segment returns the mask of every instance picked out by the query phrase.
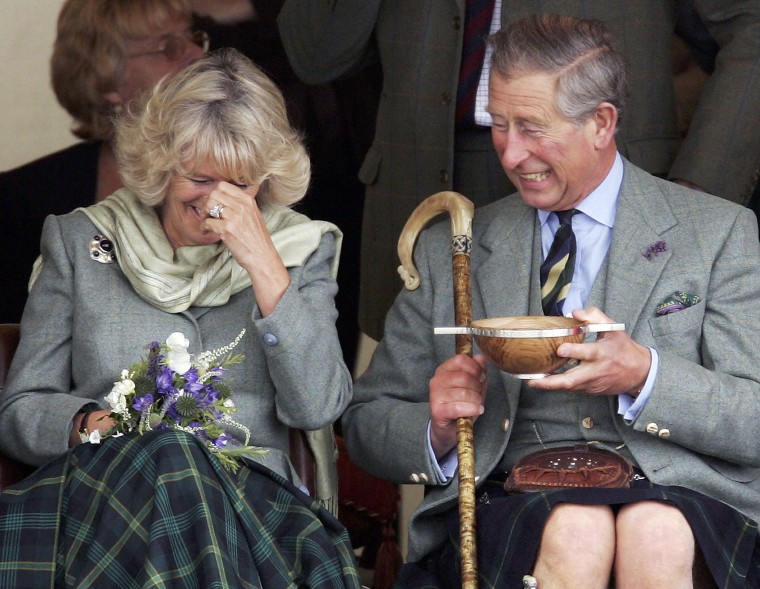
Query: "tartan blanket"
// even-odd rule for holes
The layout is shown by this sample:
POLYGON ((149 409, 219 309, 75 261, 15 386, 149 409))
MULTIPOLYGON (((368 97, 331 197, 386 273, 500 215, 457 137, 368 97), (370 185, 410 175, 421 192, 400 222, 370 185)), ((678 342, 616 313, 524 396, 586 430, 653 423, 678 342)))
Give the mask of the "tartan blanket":
POLYGON ((34 472, 30 477, 0 493, 0 587, 38 589, 48 587, 115 589, 147 588, 244 589, 269 589, 298 588, 337 589, 361 587, 356 571, 353 552, 345 528, 316 502, 268 468, 250 461, 235 473, 227 472, 194 436, 178 432, 154 432, 108 439, 101 445, 82 444, 34 472))

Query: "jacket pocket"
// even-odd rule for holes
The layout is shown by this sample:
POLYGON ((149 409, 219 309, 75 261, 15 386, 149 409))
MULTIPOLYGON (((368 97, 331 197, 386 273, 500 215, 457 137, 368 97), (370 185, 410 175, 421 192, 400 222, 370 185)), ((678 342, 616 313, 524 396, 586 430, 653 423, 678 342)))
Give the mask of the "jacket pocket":
POLYGON ((694 305, 684 309, 661 316, 657 316, 649 320, 651 331, 655 338, 678 333, 689 333, 695 331, 701 331, 706 305, 704 299, 694 305))
POLYGON ((730 462, 717 458, 704 456, 705 463, 722 476, 730 480, 743 483, 748 483, 754 481, 760 477, 760 468, 756 467, 751 467, 730 462))

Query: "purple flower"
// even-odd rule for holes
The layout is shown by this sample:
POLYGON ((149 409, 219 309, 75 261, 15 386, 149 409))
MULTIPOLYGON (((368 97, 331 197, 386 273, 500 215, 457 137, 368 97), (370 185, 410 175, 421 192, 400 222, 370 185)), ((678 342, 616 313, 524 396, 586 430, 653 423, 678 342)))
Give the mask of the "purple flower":
POLYGON ((148 410, 155 400, 154 396, 149 393, 139 397, 135 398, 132 408, 136 410, 137 412, 142 413, 147 410, 148 410))
POLYGON ((196 394, 203 390, 205 385, 201 382, 199 382, 199 377, 197 368, 192 368, 183 374, 183 378, 185 379, 185 383, 182 388, 188 393, 196 394))
POLYGON ((173 373, 166 365, 159 368, 155 378, 157 392, 165 396, 169 396, 175 392, 175 389, 173 385, 173 373))
POLYGON ((226 448, 229 443, 230 438, 227 434, 223 432, 214 442, 215 446, 220 449, 226 448))
POLYGON ((665 241, 657 241, 649 246, 643 254, 643 255, 647 260, 651 261, 657 256, 661 253, 668 251, 666 245, 665 241))

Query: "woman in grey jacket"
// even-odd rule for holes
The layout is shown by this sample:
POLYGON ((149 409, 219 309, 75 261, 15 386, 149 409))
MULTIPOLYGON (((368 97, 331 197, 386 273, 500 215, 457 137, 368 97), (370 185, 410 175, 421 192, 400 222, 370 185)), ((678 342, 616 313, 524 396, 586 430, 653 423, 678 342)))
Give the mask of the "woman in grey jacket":
POLYGON ((46 586, 49 579, 65 580, 65 586, 125 587, 152 584, 243 587, 358 586, 346 533, 331 516, 295 487, 299 484, 288 459, 288 427, 316 430, 334 422, 350 401, 351 385, 335 329, 334 294, 341 232, 328 223, 311 221, 288 208, 306 192, 311 168, 303 146, 288 122, 282 97, 272 82, 239 52, 227 51, 207 55, 181 73, 160 83, 138 108, 118 124, 117 155, 125 187, 101 203, 45 222, 41 252, 21 327, 22 335, 0 410, 0 448, 15 458, 43 467, 22 484, 0 495, 0 541, 15 550, 0 575, 0 586, 46 586), (122 371, 138 361, 151 341, 163 341, 175 331, 187 337, 190 353, 215 350, 234 342, 243 359, 222 372, 234 392, 234 425, 224 431, 232 446, 250 444, 267 448, 234 472, 224 468, 202 436, 162 429, 109 438, 115 415, 106 399, 122 371), (34 533, 35 542, 17 541, 34 533))

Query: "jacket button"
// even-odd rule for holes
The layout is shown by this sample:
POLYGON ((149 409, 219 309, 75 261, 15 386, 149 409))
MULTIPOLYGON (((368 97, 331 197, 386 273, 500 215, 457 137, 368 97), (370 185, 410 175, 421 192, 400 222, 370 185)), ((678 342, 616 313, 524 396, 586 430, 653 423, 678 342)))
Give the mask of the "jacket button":
POLYGON ((669 438, 671 434, 670 433, 669 429, 664 428, 658 432, 658 436, 665 439, 669 438))
POLYGON ((429 478, 426 473, 420 473, 419 477, 420 479, 423 483, 427 483, 429 479, 429 478))
POLYGON ((586 417, 582 420, 582 424, 583 428, 587 429, 591 429, 594 425, 593 419, 590 417, 586 417))
POLYGON ((445 168, 440 171, 440 182, 444 183, 448 183, 449 176, 448 172, 445 168))
POLYGON ((417 483, 421 482, 420 481, 420 478, 418 474, 417 473, 413 473, 410 478, 412 482, 417 483))
POLYGON ((441 93, 441 101, 443 105, 447 105, 451 104, 452 100, 452 96, 451 93, 445 91, 441 93))
POLYGON ((273 334, 269 333, 265 333, 262 338, 264 343, 269 346, 274 346, 278 344, 278 338, 273 334))
POLYGON ((455 30, 459 30, 461 27, 462 20, 460 16, 455 16, 452 21, 452 25, 455 30))
POLYGON ((659 430, 659 429, 656 423, 648 423, 646 427, 646 432, 652 434, 657 434, 659 430))
POLYGON ((510 426, 510 420, 507 418, 508 419, 504 419, 501 425, 501 428, 503 432, 507 432, 510 426))

